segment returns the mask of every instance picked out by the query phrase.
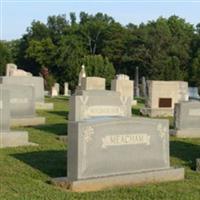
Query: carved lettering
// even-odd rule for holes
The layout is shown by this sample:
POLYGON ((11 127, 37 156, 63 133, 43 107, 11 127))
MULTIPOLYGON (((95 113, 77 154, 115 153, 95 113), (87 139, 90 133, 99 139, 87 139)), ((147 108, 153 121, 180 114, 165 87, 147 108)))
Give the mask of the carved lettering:
POLYGON ((23 103, 28 103, 28 99, 26 98, 12 98, 11 100, 10 98, 10 103, 14 104, 16 103, 25 104, 23 103))
POLYGON ((149 136, 146 134, 132 134, 126 135, 122 134, 124 135, 109 135, 102 138, 102 148, 107 148, 109 146, 113 146, 130 145, 137 145, 139 144, 150 145, 150 136, 149 136))

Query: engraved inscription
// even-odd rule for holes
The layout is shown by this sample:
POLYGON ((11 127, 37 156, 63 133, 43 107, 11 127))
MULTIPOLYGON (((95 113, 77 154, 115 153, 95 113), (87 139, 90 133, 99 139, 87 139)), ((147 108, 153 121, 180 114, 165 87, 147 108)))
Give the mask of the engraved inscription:
POLYGON ((150 145, 150 136, 149 136, 146 134, 130 134, 126 135, 122 134, 124 135, 109 135, 102 138, 102 148, 107 148, 109 146, 113 146, 130 145, 135 145, 139 144, 150 145))
POLYGON ((14 104, 16 103, 25 104, 23 103, 28 103, 28 99, 26 98, 12 98, 11 100, 10 98, 10 103, 14 104))
POLYGON ((92 106, 88 107, 85 111, 85 115, 88 116, 92 117, 97 116, 123 116, 124 114, 123 109, 118 106, 92 106))
POLYGON ((189 112, 189 116, 200 116, 200 109, 190 109, 189 112))

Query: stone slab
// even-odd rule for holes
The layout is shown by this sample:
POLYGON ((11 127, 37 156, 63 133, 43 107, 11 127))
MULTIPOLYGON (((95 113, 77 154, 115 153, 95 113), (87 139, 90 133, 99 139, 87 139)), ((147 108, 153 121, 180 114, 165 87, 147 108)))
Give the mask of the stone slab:
POLYGON ((105 82, 106 84, 105 78, 95 77, 83 77, 81 80, 81 90, 105 90, 105 82))
POLYGON ((137 173, 127 174, 116 176, 101 177, 97 178, 84 180, 70 181, 65 177, 60 178, 56 178, 51 181, 54 185, 77 192, 83 192, 96 191, 104 189, 106 189, 118 186, 133 186, 142 185, 150 183, 156 183, 172 181, 176 181, 183 180, 184 178, 184 168, 170 168, 168 169, 159 170, 153 171, 149 171, 137 173))
POLYGON ((24 85, 33 86, 35 91, 35 98, 36 102, 44 102, 44 81, 42 77, 38 77, 32 76, 34 77, 0 77, 0 83, 15 85, 24 85))
POLYGON ((10 107, 10 114, 11 118, 19 118, 34 117, 35 115, 35 101, 34 88, 31 86, 19 85, 1 84, 2 87, 9 92, 10 98, 9 97, 10 107))
POLYGON ((196 159, 196 169, 199 173, 200 171, 200 159, 198 159, 200 158, 196 159))
POLYGON ((179 130, 175 130, 175 136, 179 138, 200 138, 200 127, 199 129, 191 128, 189 129, 179 130))
POLYGON ((122 174, 144 171, 166 169, 170 167, 169 160, 169 135, 168 131, 169 124, 168 120, 142 118, 134 117, 136 118, 112 117, 105 117, 101 118, 98 118, 77 122, 68 121, 68 157, 67 155, 68 162, 68 178, 71 180, 75 180, 122 174))
POLYGON ((46 103, 36 102, 35 106, 36 110, 53 110, 54 108, 54 104, 52 103, 46 103))
POLYGON ((70 112, 69 113, 69 120, 72 121, 78 121, 87 119, 95 117, 108 116, 116 116, 131 117, 131 99, 130 97, 126 97, 120 96, 119 92, 111 91, 106 91, 94 90, 90 91, 82 90, 84 91, 79 91, 76 95, 72 95, 70 98, 69 103, 70 112))
POLYGON ((174 114, 174 109, 168 108, 160 108, 154 109, 145 107, 140 109, 140 113, 145 116, 154 117, 172 117, 174 114))
POLYGON ((26 145, 37 146, 37 144, 29 142, 28 139, 28 132, 22 131, 14 131, 10 132, 1 132, 0 135, 0 148, 9 147, 28 146, 26 145))
POLYGON ((45 124, 45 120, 46 121, 44 117, 33 117, 29 118, 12 118, 10 122, 12 124, 10 125, 14 127, 19 126, 32 126, 45 124))

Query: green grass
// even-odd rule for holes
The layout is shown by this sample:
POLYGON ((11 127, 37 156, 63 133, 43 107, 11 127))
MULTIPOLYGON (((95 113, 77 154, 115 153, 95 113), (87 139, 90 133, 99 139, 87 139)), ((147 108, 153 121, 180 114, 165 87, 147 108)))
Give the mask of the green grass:
MULTIPOLYGON (((55 107, 55 111, 40 111, 38 114, 47 118, 47 124, 35 127, 19 128, 22 130, 28 130, 30 141, 40 144, 39 146, 11 148, 0 149, 0 199, 5 200, 13 200, 17 199, 24 200, 32 200, 39 199, 43 200, 48 199, 57 200, 80 199, 103 200, 101 199, 115 200, 119 199, 126 200, 130 199, 141 200, 168 199, 175 200, 200 200, 200 173, 195 172, 195 159, 200 156, 200 139, 177 139, 172 137, 170 142, 171 150, 171 165, 176 166, 185 167, 186 171, 186 177, 184 181, 173 182, 158 184, 150 184, 145 186, 131 187, 120 187, 97 192, 83 193, 73 193, 49 184, 49 180, 54 177, 66 176, 66 154, 67 148, 64 143, 57 139, 59 135, 67 134, 68 99, 64 98, 56 98, 52 99, 47 99, 48 102, 53 102, 55 107)), ((138 105, 142 107, 142 102, 138 105)))

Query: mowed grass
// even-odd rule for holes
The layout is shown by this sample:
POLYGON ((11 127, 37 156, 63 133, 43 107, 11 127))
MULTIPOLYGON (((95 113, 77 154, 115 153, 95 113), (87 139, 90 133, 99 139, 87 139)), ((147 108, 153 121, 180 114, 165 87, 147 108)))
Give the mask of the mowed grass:
MULTIPOLYGON (((39 199, 44 200, 48 199, 55 200, 81 199, 100 200, 104 199, 113 200, 121 199, 126 200, 132 199, 137 200, 158 200, 163 199, 170 200, 200 200, 200 173, 195 172, 195 159, 200 156, 200 139, 181 139, 171 138, 170 145, 171 165, 173 166, 184 167, 186 171, 186 176, 184 181, 173 182, 157 184, 151 184, 144 186, 139 186, 135 187, 131 186, 127 187, 119 187, 102 191, 85 193, 74 193, 49 184, 50 179, 56 177, 66 176, 67 165, 66 161, 67 147, 64 143, 58 140, 58 135, 67 135, 68 99, 61 97, 59 98, 47 99, 47 102, 53 102, 55 107, 54 111, 39 111, 38 114, 46 117, 47 121, 46 125, 43 125, 34 127, 20 128, 29 132, 30 141, 39 144, 39 146, 35 146, 0 149, 0 199, 5 200, 13 200, 17 199, 24 200, 32 200, 39 199)), ((132 113, 137 114, 136 111, 132 113)), ((139 106, 142 106, 142 102, 139 106)))

